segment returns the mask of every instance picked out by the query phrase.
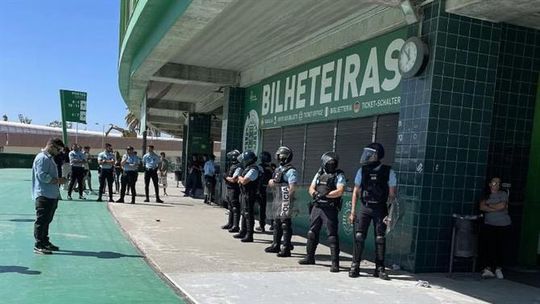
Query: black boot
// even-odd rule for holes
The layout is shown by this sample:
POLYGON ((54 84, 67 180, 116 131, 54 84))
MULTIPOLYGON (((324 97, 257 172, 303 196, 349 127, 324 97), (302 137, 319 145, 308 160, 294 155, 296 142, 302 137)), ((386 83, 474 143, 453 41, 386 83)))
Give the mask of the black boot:
POLYGON ((221 225, 221 229, 227 229, 227 230, 232 228, 233 226, 233 213, 231 209, 229 209, 228 218, 227 224, 226 224, 222 226, 221 225))
POLYGON ((265 248, 265 252, 272 253, 278 253, 280 250, 281 240, 283 232, 282 231, 281 227, 276 227, 273 231, 273 241, 270 247, 265 248))
POLYGON ((241 223, 241 227, 239 233, 238 233, 232 236, 235 238, 242 239, 246 236, 247 233, 246 220, 245 216, 242 216, 241 223))
POLYGON ((292 228, 290 224, 290 219, 289 219, 282 221, 283 237, 283 244, 281 245, 280 252, 276 255, 279 257, 290 257, 291 255, 291 244, 292 232, 292 228))
POLYGON ((235 206, 235 207, 232 208, 233 219, 232 226, 229 230, 229 232, 233 233, 238 232, 240 231, 239 226, 240 219, 240 215, 239 208, 235 206))
POLYGON ((365 241, 362 233, 357 232, 355 235, 355 238, 353 246, 353 255, 351 267, 349 271, 349 277, 354 278, 359 277, 359 270, 361 259, 365 241))
POLYGON ((330 272, 339 272, 339 255, 340 251, 339 244, 332 244, 330 245, 331 255, 331 260, 332 264, 330 270, 330 272))
POLYGON ((385 249, 386 246, 385 241, 385 236, 376 236, 375 242, 376 244, 376 255, 375 260, 376 268, 374 273, 374 277, 378 277, 384 280, 389 280, 388 274, 386 273, 384 265, 385 249))
POLYGON ((306 247, 306 256, 298 262, 299 264, 304 265, 308 265, 315 264, 315 256, 316 248, 318 244, 314 240, 308 239, 306 247))
POLYGON ((382 266, 377 266, 375 270, 373 276, 385 280, 390 280, 390 279, 384 267, 382 266))
POLYGON ((254 224, 254 220, 253 215, 247 214, 246 217, 246 225, 247 230, 246 234, 244 238, 242 238, 241 242, 253 242, 254 224))

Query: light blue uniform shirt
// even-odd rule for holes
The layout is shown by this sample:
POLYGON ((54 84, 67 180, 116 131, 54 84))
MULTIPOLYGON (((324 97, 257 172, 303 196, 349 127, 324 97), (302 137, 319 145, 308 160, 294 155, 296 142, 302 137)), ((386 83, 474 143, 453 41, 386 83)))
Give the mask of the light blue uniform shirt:
POLYGON ((53 184, 49 183, 55 178, 58 178, 58 173, 56 164, 50 154, 42 150, 35 158, 33 163, 32 172, 32 199, 42 196, 51 199, 58 199, 59 195, 59 187, 57 184, 53 184))
MULTIPOLYGON (((345 174, 341 173, 337 175, 336 180, 336 186, 342 185, 340 186, 345 186, 346 182, 345 174)), ((314 185, 318 184, 317 183, 317 181, 320 175, 319 171, 314 177, 311 184, 314 185)))
MULTIPOLYGON (((296 184, 298 181, 298 172, 295 170, 297 169, 292 168, 287 171, 283 177, 284 181, 288 183, 289 184, 296 184)), ((278 170, 282 169, 284 167, 280 165, 278 168, 278 170)))
POLYGON ((123 167, 124 171, 137 171, 139 163, 139 159, 136 155, 132 155, 124 154, 122 160, 123 162, 124 160, 126 161, 123 167))
MULTIPOLYGON (((393 169, 390 169, 389 176, 388 186, 391 187, 396 187, 397 185, 397 180, 395 172, 393 169)), ((356 186, 360 187, 362 180, 362 168, 360 168, 357 172, 355 179, 355 186, 356 186)), ((376 169, 376 170, 380 169, 380 167, 379 165, 376 169)))
POLYGON ((209 160, 205 162, 204 167, 204 175, 207 176, 214 176, 215 174, 215 166, 213 161, 209 160))
POLYGON ((243 169, 244 168, 238 167, 234 172, 232 177, 234 178, 239 176, 242 173, 243 169))
MULTIPOLYGON (((98 163, 102 160, 108 161, 115 160, 115 157, 113 153, 112 152, 104 151, 100 153, 99 152, 97 159, 98 157, 98 163)), ((114 166, 112 164, 108 163, 99 164, 102 169, 110 169, 114 166)))
POLYGON ((84 167, 84 163, 75 163, 75 161, 82 161, 86 159, 85 154, 81 151, 76 151, 74 150, 69 153, 69 157, 71 166, 80 167, 84 167))
POLYGON ((145 168, 148 169, 157 169, 159 165, 160 161, 160 157, 155 153, 147 152, 143 157, 143 163, 145 168))
POLYGON ((256 169, 250 169, 244 176, 244 178, 248 178, 251 181, 256 181, 259 176, 259 171, 256 169))

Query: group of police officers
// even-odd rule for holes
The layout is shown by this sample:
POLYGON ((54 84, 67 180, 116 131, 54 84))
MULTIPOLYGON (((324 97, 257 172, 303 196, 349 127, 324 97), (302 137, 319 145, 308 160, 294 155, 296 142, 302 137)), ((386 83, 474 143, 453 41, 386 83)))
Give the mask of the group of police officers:
MULTIPOLYGON (((224 179, 227 189, 225 198, 229 210, 227 223, 220 228, 227 229, 243 242, 253 242, 253 236, 255 223, 254 208, 255 204, 259 204, 259 226, 257 230, 265 232, 267 195, 272 198, 269 207, 273 237, 272 244, 264 250, 269 253, 276 253, 278 257, 290 257, 292 248, 291 239, 293 234, 291 217, 294 201, 294 195, 298 181, 298 173, 292 164, 293 152, 289 147, 281 146, 276 150, 275 157, 278 167, 271 163, 272 159, 270 152, 263 151, 259 156, 261 163, 257 164, 258 157, 254 152, 249 150, 242 152, 235 150, 226 153, 230 165, 224 179)), ((356 174, 349 220, 355 226, 353 257, 349 277, 359 277, 359 268, 367 232, 372 221, 375 229, 376 266, 374 276, 385 280, 389 278, 384 266, 386 228, 389 223, 388 211, 396 196, 396 174, 390 167, 381 163, 384 153, 384 147, 378 143, 372 143, 364 148, 360 161, 361 165, 356 174), (362 205, 356 217, 356 203, 358 199, 362 205)), ((323 224, 326 226, 331 254, 331 272, 339 272, 339 255, 340 251, 338 229, 338 215, 342 206, 342 196, 345 190, 346 179, 343 171, 339 169, 339 156, 334 152, 327 152, 322 155, 320 168, 316 173, 309 188, 309 193, 312 199, 309 206, 310 224, 307 236, 306 256, 298 262, 303 265, 315 264, 315 254, 319 239, 319 234, 323 224)))

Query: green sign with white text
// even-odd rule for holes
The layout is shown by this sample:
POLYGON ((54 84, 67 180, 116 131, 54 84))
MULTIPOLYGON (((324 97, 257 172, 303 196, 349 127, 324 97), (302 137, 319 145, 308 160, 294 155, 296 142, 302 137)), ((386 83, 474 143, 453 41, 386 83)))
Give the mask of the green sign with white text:
POLYGON ((360 43, 312 61, 266 79, 246 89, 246 127, 251 135, 256 128, 263 129, 291 125, 368 116, 386 113, 394 113, 399 112, 401 97, 400 83, 401 77, 398 67, 399 52, 407 37, 407 29, 404 28, 360 43))
POLYGON ((64 90, 60 90, 61 102, 62 113, 62 117, 64 122, 71 121, 69 122, 86 123, 87 105, 87 93, 85 92, 72 91, 64 90))

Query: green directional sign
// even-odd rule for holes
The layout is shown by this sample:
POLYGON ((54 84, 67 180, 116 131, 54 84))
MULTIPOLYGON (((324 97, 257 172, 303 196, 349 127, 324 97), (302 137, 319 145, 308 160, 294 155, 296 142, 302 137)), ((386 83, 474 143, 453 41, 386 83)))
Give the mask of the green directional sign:
POLYGON ((85 123, 86 125, 87 101, 87 93, 85 92, 72 91, 64 90, 60 90, 61 101, 63 120, 65 121, 85 123))
POLYGON ((60 90, 61 106, 62 118, 63 140, 66 145, 68 144, 68 139, 66 127, 66 122, 70 121, 71 122, 82 123, 86 124, 87 108, 87 93, 83 92, 66 90, 60 90))

